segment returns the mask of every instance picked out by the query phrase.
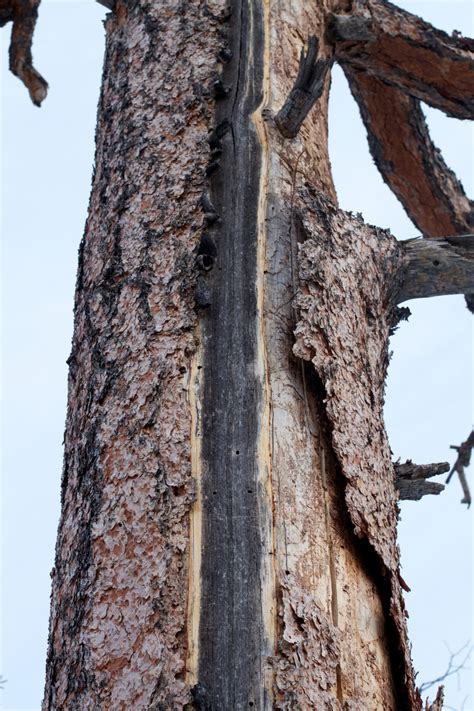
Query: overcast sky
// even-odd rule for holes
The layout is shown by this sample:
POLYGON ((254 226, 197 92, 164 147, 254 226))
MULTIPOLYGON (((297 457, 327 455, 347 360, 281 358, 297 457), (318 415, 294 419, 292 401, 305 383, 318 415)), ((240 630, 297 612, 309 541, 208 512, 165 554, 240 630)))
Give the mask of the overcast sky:
MULTIPOLYGON (((8 681, 0 695, 3 710, 39 710, 42 696, 49 607, 50 578, 58 519, 63 430, 66 405, 66 366, 72 331, 72 309, 78 246, 85 222, 93 158, 93 141, 103 50, 105 8, 90 0, 43 0, 34 45, 35 64, 50 83, 50 94, 40 110, 32 106, 23 85, 7 71, 8 28, 1 30, 2 89, 1 100, 2 296, 2 526, 2 657, 0 672, 8 681)), ((455 459, 449 444, 458 444, 468 436, 472 421, 472 322, 460 296, 409 302, 413 315, 392 340, 393 355, 387 391, 386 420, 394 456, 425 463, 455 459)), ((450 655, 472 639, 472 512, 460 505, 461 490, 455 479, 443 495, 403 504, 400 537, 404 578, 413 590, 406 596, 414 661, 422 682, 443 673, 450 655)), ((389 228, 401 240, 418 233, 381 179, 368 155, 365 132, 340 70, 334 70, 330 120, 331 155, 341 208, 362 212, 367 222, 389 228)), ((471 196, 473 185, 473 127, 427 109, 432 136, 471 196)), ((473 36, 472 3, 431 1, 399 4, 449 32, 456 29, 473 36)), ((470 673, 467 669, 447 682, 447 705, 457 711, 474 709, 470 673)))

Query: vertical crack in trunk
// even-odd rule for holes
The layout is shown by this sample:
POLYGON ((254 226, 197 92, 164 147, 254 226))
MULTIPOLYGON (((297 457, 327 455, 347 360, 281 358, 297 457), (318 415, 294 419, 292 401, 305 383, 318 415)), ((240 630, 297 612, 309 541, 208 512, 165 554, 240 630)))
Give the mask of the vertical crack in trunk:
POLYGON ((262 659, 267 643, 262 607, 262 561, 267 546, 260 524, 268 495, 260 472, 265 447, 260 429, 265 410, 264 373, 262 346, 257 280, 259 245, 259 221, 262 151, 252 120, 262 101, 263 69, 263 14, 261 5, 244 1, 235 3, 230 23, 229 47, 221 55, 225 63, 221 80, 228 93, 216 106, 216 126, 230 126, 215 148, 219 164, 210 177, 210 200, 220 218, 209 231, 216 248, 215 267, 207 278, 211 301, 202 318, 202 354, 203 374, 202 401, 202 547, 198 679, 206 691, 213 708, 262 708, 267 704, 262 659))

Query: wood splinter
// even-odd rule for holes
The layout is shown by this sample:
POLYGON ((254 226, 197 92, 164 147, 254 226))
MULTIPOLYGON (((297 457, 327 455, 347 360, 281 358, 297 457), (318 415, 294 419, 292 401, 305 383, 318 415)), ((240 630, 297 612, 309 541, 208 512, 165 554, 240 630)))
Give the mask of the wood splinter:
POLYGON ((451 445, 451 449, 455 449, 458 453, 457 459, 449 473, 446 482, 447 485, 450 481, 454 472, 457 472, 463 491, 464 496, 460 503, 466 503, 469 509, 471 502, 471 497, 464 469, 468 467, 470 463, 471 453, 474 446, 474 430, 472 430, 466 441, 459 446, 451 445))
POLYGON ((445 462, 420 465, 414 464, 410 459, 403 463, 394 463, 395 475, 395 483, 401 500, 419 500, 424 496, 428 494, 438 494, 445 489, 443 484, 428 482, 425 480, 443 473, 449 470, 449 463, 445 462))
POLYGON ((298 74, 292 89, 286 101, 274 119, 281 134, 288 138, 294 138, 298 133, 303 121, 322 93, 327 72, 332 63, 332 59, 326 58, 318 58, 319 48, 319 42, 315 36, 310 36, 308 42, 308 50, 305 55, 304 46, 301 51, 298 74))

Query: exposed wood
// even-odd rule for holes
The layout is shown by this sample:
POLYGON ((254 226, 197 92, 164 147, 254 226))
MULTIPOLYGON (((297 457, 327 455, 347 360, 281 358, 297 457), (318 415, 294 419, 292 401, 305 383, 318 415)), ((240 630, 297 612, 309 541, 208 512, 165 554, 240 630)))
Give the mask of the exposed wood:
POLYGON ((275 118, 276 124, 283 136, 290 138, 295 137, 308 113, 322 94, 327 72, 332 63, 332 58, 319 58, 319 42, 315 36, 311 36, 308 41, 308 49, 306 55, 303 47, 301 51, 298 75, 287 99, 275 118))
POLYGON ((397 499, 387 436, 380 424, 383 420, 383 387, 388 360, 388 342, 392 311, 392 280, 397 280, 398 244, 389 232, 366 225, 361 219, 338 210, 313 189, 302 188, 299 194, 302 222, 307 237, 298 250, 298 263, 301 285, 298 297, 300 319, 296 327, 294 354, 311 362, 325 388, 325 406, 331 429, 333 447, 345 483, 345 502, 354 531, 365 543, 374 556, 372 565, 381 572, 389 612, 387 632, 391 629, 397 640, 392 646, 392 672, 396 679, 396 692, 401 694, 395 708, 419 708, 420 699, 414 685, 407 636, 403 597, 399 572, 399 553, 396 545, 397 499))
POLYGON ((268 708, 271 703, 266 661, 272 651, 267 642, 262 599, 261 566, 272 544, 262 527, 265 516, 265 497, 259 486, 259 432, 262 427, 263 403, 263 379, 258 364, 257 253, 257 214, 259 202, 261 149, 250 119, 262 100, 263 21, 260 3, 234 2, 233 12, 228 24, 228 38, 222 50, 226 58, 219 82, 230 89, 220 95, 216 107, 215 128, 210 137, 210 161, 216 165, 208 174, 211 192, 203 197, 207 225, 197 254, 211 267, 203 276, 209 288, 209 306, 201 315, 202 346, 198 355, 204 372, 200 398, 202 451, 202 545, 198 679, 207 692, 209 703, 213 709, 268 708))
POLYGON ((442 238, 422 239, 414 239, 401 242, 400 285, 397 297, 398 303, 411 299, 454 294, 471 294, 474 290, 474 235, 470 234, 442 238))
POLYGON ((474 204, 466 196, 462 186, 454 174, 446 165, 440 152, 431 140, 426 122, 418 100, 373 75, 345 63, 343 67, 353 95, 357 101, 367 131, 370 150, 376 164, 384 180, 401 202, 410 217, 424 236, 433 237, 470 232, 474 224, 474 204))
POLYGON ((396 487, 399 493, 399 498, 403 500, 420 500, 424 495, 431 494, 438 494, 446 488, 442 484, 431 482, 426 482, 426 479, 443 473, 449 470, 449 464, 445 462, 422 465, 416 465, 410 460, 402 464, 394 463, 396 487))
POLYGON ((471 496, 465 473, 465 468, 469 467, 472 450, 474 446, 474 429, 465 442, 458 446, 451 445, 451 448, 456 450, 458 452, 458 456, 447 478, 446 483, 448 484, 450 481, 454 472, 457 472, 463 491, 464 496, 461 503, 465 503, 469 507, 471 503, 471 496))
POLYGON ((13 25, 9 53, 9 66, 13 74, 19 77, 28 90, 33 103, 39 107, 47 95, 48 85, 46 81, 33 66, 32 53, 33 36, 38 14, 38 10, 41 0, 0 0, 0 27, 11 21, 13 25))
POLYGON ((466 38, 448 35, 428 23, 388 2, 377 0, 354 0, 351 9, 351 32, 347 32, 348 21, 346 15, 334 15, 328 29, 329 35, 334 43, 338 62, 351 64, 419 99, 453 117, 464 119, 474 117, 474 42, 466 38))

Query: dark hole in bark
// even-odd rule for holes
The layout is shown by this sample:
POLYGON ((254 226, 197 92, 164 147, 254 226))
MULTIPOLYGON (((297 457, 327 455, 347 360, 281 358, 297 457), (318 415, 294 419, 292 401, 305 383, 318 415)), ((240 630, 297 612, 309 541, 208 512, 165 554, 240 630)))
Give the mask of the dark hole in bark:
POLYGON ((206 271, 206 272, 211 270, 214 264, 214 257, 209 254, 199 254, 196 259, 196 263, 198 268, 202 271, 206 271))
POLYGON ((440 262, 437 260, 433 260, 433 265, 435 266, 439 266, 440 262))

